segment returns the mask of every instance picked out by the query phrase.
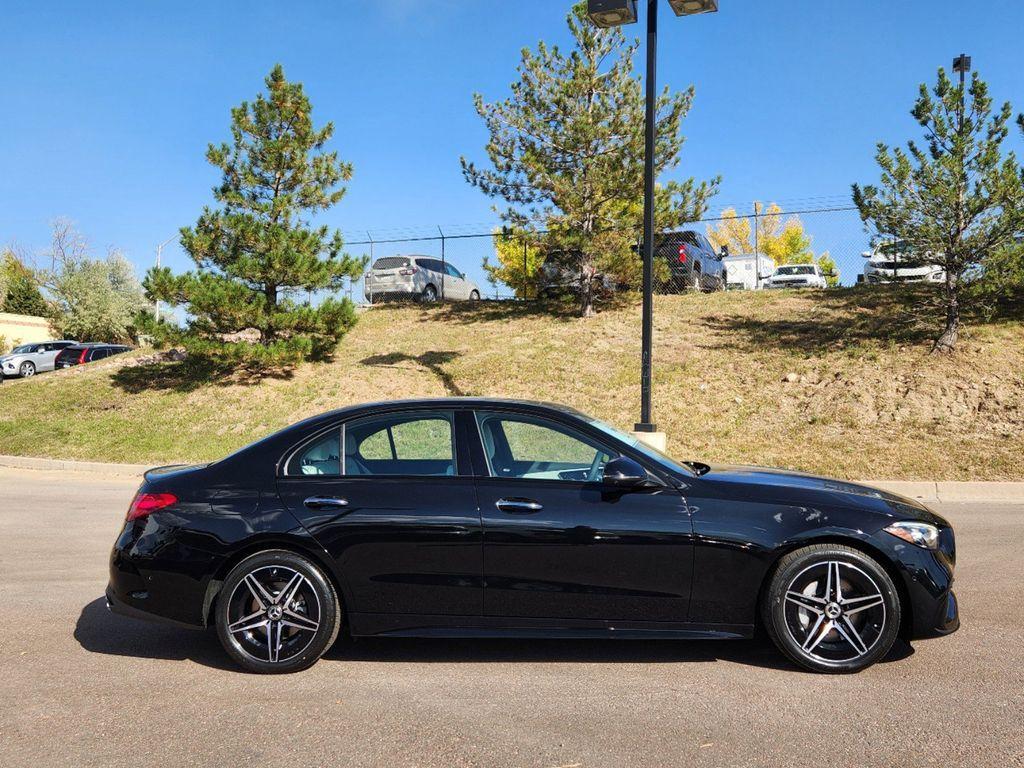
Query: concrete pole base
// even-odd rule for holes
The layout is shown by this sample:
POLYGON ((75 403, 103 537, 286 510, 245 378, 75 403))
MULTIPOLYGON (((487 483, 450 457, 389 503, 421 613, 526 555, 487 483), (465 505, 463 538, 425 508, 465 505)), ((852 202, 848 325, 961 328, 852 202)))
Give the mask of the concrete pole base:
POLYGON ((642 442, 660 451, 665 452, 667 445, 667 437, 665 432, 637 432, 635 431, 630 433, 642 442))

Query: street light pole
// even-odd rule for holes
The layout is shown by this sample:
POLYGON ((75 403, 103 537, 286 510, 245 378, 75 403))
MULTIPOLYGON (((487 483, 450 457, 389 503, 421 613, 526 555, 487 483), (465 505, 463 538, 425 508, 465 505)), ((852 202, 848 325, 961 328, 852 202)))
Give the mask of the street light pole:
POLYGON ((655 174, 656 110, 657 17, 659 0, 647 0, 646 77, 644 199, 643 228, 643 256, 641 358, 641 421, 634 426, 635 432, 656 433, 656 427, 652 420, 652 367, 653 305, 654 210, 655 174))
MULTIPOLYGON (((647 0, 646 79, 643 245, 643 287, 641 350, 641 409, 640 420, 634 427, 635 432, 649 435, 646 441, 664 446, 664 435, 658 434, 652 419, 652 368, 654 243, 656 120, 656 103, 657 17, 659 0, 647 0)), ((608 28, 637 22, 637 0, 588 0, 588 16, 597 27, 608 28)), ((684 16, 717 12, 719 0, 667 0, 677 16, 684 16)))
MULTIPOLYGON (((177 234, 157 246, 156 251, 156 268, 159 269, 161 264, 162 251, 164 247, 178 239, 177 234)), ((155 302, 154 311, 154 320, 159 323, 160 315, 160 302, 158 298, 155 302)))

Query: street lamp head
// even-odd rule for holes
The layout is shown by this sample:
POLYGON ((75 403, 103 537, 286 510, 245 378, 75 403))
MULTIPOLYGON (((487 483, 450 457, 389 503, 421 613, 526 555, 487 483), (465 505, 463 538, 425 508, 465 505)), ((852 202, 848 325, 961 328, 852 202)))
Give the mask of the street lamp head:
POLYGON ((669 0, 669 3, 677 16, 693 15, 698 14, 716 12, 718 11, 718 0, 669 0))
POLYGON ((588 0, 588 16, 595 25, 602 28, 609 28, 637 22, 636 0, 588 0))
POLYGON ((953 71, 957 73, 966 73, 971 71, 972 65, 971 57, 965 54, 962 54, 953 60, 953 71))

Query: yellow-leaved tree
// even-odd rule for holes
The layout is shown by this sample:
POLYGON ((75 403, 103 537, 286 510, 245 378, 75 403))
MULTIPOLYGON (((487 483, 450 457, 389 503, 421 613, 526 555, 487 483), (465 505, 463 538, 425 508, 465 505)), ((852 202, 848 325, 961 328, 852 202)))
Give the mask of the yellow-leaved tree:
POLYGON ((775 202, 766 207, 761 202, 755 202, 755 215, 740 215, 733 207, 723 211, 716 227, 707 226, 707 236, 716 248, 727 246, 731 254, 735 255, 759 253, 772 259, 777 265, 790 264, 818 264, 825 275, 829 288, 839 284, 839 274, 837 266, 827 250, 817 257, 812 250, 812 238, 805 230, 799 216, 793 214, 786 219, 783 209, 775 202), (752 222, 756 221, 756 249, 752 222))

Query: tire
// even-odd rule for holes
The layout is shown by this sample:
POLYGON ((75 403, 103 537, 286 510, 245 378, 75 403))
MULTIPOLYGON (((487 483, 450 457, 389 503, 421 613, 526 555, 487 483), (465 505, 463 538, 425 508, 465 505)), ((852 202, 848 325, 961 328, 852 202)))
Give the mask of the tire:
POLYGON ((340 630, 342 610, 335 588, 319 567, 303 556, 284 550, 270 550, 250 556, 234 567, 225 580, 214 607, 217 634, 226 652, 238 665, 251 672, 267 674, 296 672, 312 666, 334 643, 340 630), (286 590, 294 596, 283 605, 278 604, 286 590))
POLYGON ((432 303, 437 301, 438 295, 436 287, 431 284, 425 287, 421 295, 420 300, 425 303, 432 303))
POLYGON ((704 290, 702 274, 701 271, 695 264, 691 274, 691 289, 699 292, 704 290))
POLYGON ((469 297, 470 301, 479 301, 481 297, 479 292, 476 290, 472 290, 469 297))
POLYGON ((794 663, 811 671, 836 674, 857 672, 869 667, 888 653, 897 636, 901 620, 901 605, 895 585, 885 569, 875 560, 859 550, 837 544, 816 544, 794 551, 780 559, 762 599, 761 613, 764 626, 776 646, 794 663))
POLYGON ((29 378, 35 375, 36 371, 35 365, 30 360, 22 363, 19 369, 19 376, 23 378, 29 378))

